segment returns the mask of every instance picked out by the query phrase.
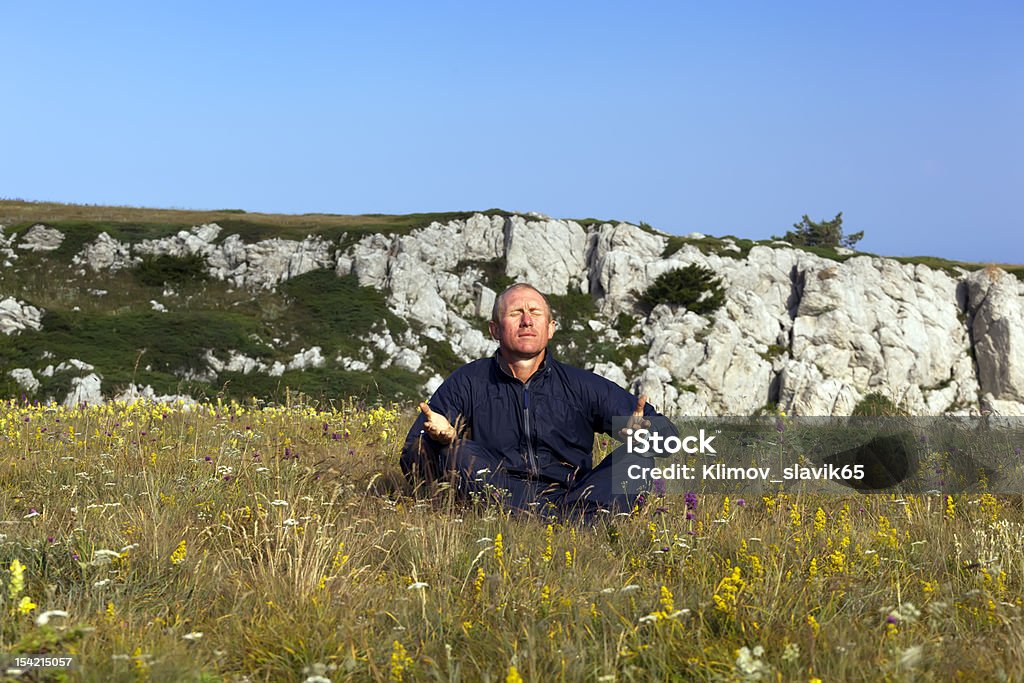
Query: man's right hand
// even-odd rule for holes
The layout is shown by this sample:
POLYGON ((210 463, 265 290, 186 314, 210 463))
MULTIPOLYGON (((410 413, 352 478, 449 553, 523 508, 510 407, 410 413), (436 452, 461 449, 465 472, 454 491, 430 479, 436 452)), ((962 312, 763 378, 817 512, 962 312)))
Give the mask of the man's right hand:
POLYGON ((444 415, 433 412, 426 402, 421 402, 420 409, 426 418, 424 425, 424 431, 434 440, 445 445, 449 444, 456 438, 457 434, 456 430, 450 423, 444 415))

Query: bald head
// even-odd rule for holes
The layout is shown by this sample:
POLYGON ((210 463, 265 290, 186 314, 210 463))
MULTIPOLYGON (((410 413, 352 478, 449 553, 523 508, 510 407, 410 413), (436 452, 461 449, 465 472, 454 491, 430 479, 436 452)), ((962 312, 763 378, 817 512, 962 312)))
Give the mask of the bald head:
POLYGON ((545 306, 548 319, 552 320, 552 313, 550 304, 545 295, 534 287, 526 283, 516 283, 507 288, 497 296, 492 307, 491 318, 491 322, 496 322, 500 319, 504 312, 504 304, 509 295, 516 291, 524 289, 534 292, 542 299, 545 306))

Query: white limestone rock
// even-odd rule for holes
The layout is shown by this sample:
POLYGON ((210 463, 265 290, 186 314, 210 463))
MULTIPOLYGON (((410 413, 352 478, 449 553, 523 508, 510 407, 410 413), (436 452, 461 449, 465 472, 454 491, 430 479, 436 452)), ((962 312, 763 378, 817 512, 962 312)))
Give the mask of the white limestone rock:
MULTIPOLYGON (((857 256, 840 265, 823 261, 805 261, 800 276, 801 298, 792 327, 791 358, 816 369, 823 380, 835 380, 827 395, 833 397, 879 393, 890 394, 914 414, 936 408, 943 393, 928 397, 929 392, 948 383, 951 376, 966 395, 972 393, 971 378, 962 375, 965 368, 959 361, 969 353, 969 338, 957 304, 957 283, 951 277, 921 265, 901 264, 893 260, 857 256)), ((790 369, 788 376, 808 379, 812 375, 790 369)), ((783 405, 795 399, 783 384, 783 405)), ((814 409, 823 409, 820 401, 814 409)))
POLYGON ((18 236, 17 234, 5 235, 6 226, 0 224, 0 259, 3 259, 0 263, 3 267, 11 267, 14 261, 18 259, 18 256, 13 249, 13 245, 18 236))
POLYGON ((57 250, 64 240, 66 236, 59 230, 38 224, 28 229, 23 235, 18 243, 18 248, 24 250, 36 252, 47 252, 57 250))
POLYGON ((505 236, 506 275, 513 279, 528 282, 547 294, 563 295, 572 289, 579 291, 581 284, 588 291, 586 259, 587 233, 580 225, 572 221, 529 221, 519 216, 514 216, 508 220, 505 236))
POLYGON ((667 243, 666 237, 650 233, 630 224, 620 223, 615 225, 603 223, 591 237, 589 253, 589 289, 592 294, 601 298, 601 310, 608 315, 627 309, 634 300, 634 293, 643 291, 648 286, 647 265, 660 259, 667 243))
POLYGON ((40 383, 35 377, 31 369, 27 368, 16 368, 7 373, 25 391, 30 394, 34 394, 40 387, 40 383))
POLYGON ((267 370, 268 366, 257 359, 250 357, 235 350, 230 350, 228 360, 223 367, 225 371, 245 374, 249 374, 256 371, 262 372, 267 370))
POLYGON ((42 317, 45 311, 11 297, 0 298, 0 333, 7 335, 17 334, 25 330, 42 330, 42 317))
POLYGON ((432 396, 445 380, 440 374, 434 374, 423 386, 424 393, 428 396, 432 396))
POLYGON ((781 375, 782 395, 780 402, 790 414, 802 416, 817 416, 850 415, 862 397, 852 385, 837 378, 826 378, 814 364, 799 360, 791 360, 786 363, 781 375))
POLYGON ((141 262, 141 258, 132 255, 130 245, 121 242, 113 238, 107 232, 102 232, 92 241, 86 244, 81 251, 72 258, 72 263, 77 266, 87 267, 94 272, 106 271, 115 272, 122 269, 133 268, 141 262))
POLYGON ((996 268, 977 271, 966 278, 971 316, 971 326, 981 391, 998 401, 1024 402, 1024 297, 1020 291, 1024 288, 1017 279, 996 268))
POLYGON ((394 366, 413 372, 417 372, 421 366, 423 361, 420 355, 414 351, 409 349, 402 349, 395 355, 394 362, 394 366))
POLYGON ((97 374, 92 373, 84 377, 76 377, 71 379, 71 389, 63 402, 63 406, 71 408, 76 407, 82 404, 95 405, 101 405, 103 401, 101 390, 101 379, 97 374))
POLYGON ((152 387, 148 385, 141 387, 132 383, 128 387, 117 394, 113 397, 113 401, 131 404, 141 401, 149 403, 168 404, 195 405, 198 403, 191 397, 186 395, 158 395, 152 387))
POLYGON ((287 365, 287 370, 305 370, 309 368, 319 368, 324 366, 326 361, 321 354, 322 350, 320 346, 315 346, 309 349, 303 349, 294 355, 287 365))
POLYGON ((596 363, 592 369, 594 373, 607 379, 615 383, 624 388, 629 385, 624 371, 617 365, 611 362, 596 363))
POLYGON ((181 230, 174 236, 156 239, 143 240, 135 246, 134 250, 137 254, 157 256, 165 255, 178 258, 194 255, 205 257, 209 256, 215 249, 214 241, 223 229, 218 225, 213 223, 192 227, 189 231, 181 230))

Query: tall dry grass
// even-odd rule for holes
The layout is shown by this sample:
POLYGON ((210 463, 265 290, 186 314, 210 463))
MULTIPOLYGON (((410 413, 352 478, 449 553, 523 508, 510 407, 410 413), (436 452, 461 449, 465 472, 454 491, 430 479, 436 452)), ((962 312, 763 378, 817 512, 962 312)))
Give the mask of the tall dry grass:
POLYGON ((348 402, 329 409, 227 404, 191 407, 136 404, 77 409, 2 404, 0 417, 0 652, 75 653, 80 665, 67 678, 87 681, 486 680, 644 681, 649 680, 1019 680, 1024 674, 1021 588, 1024 565, 1021 505, 989 495, 953 498, 873 496, 823 497, 772 495, 750 501, 703 495, 666 497, 629 516, 609 517, 592 526, 558 525, 536 517, 514 516, 484 503, 458 503, 443 488, 430 498, 409 496, 395 462, 410 415, 397 406, 370 408, 348 402), (53 609, 68 612, 41 625, 38 617, 53 609))

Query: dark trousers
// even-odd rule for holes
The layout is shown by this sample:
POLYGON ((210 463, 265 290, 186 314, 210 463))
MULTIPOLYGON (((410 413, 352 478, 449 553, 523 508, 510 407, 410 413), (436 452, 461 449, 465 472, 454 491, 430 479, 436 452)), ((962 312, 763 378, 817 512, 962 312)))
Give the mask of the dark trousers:
POLYGON ((469 497, 477 496, 499 500, 514 510, 534 512, 560 518, 576 517, 591 520, 606 513, 610 514, 630 512, 638 502, 642 502, 643 490, 625 490, 613 475, 612 463, 622 454, 617 452, 605 458, 597 467, 578 478, 566 483, 530 477, 523 473, 508 471, 504 458, 472 440, 461 440, 442 449, 439 454, 443 470, 451 476, 460 493, 469 497))

